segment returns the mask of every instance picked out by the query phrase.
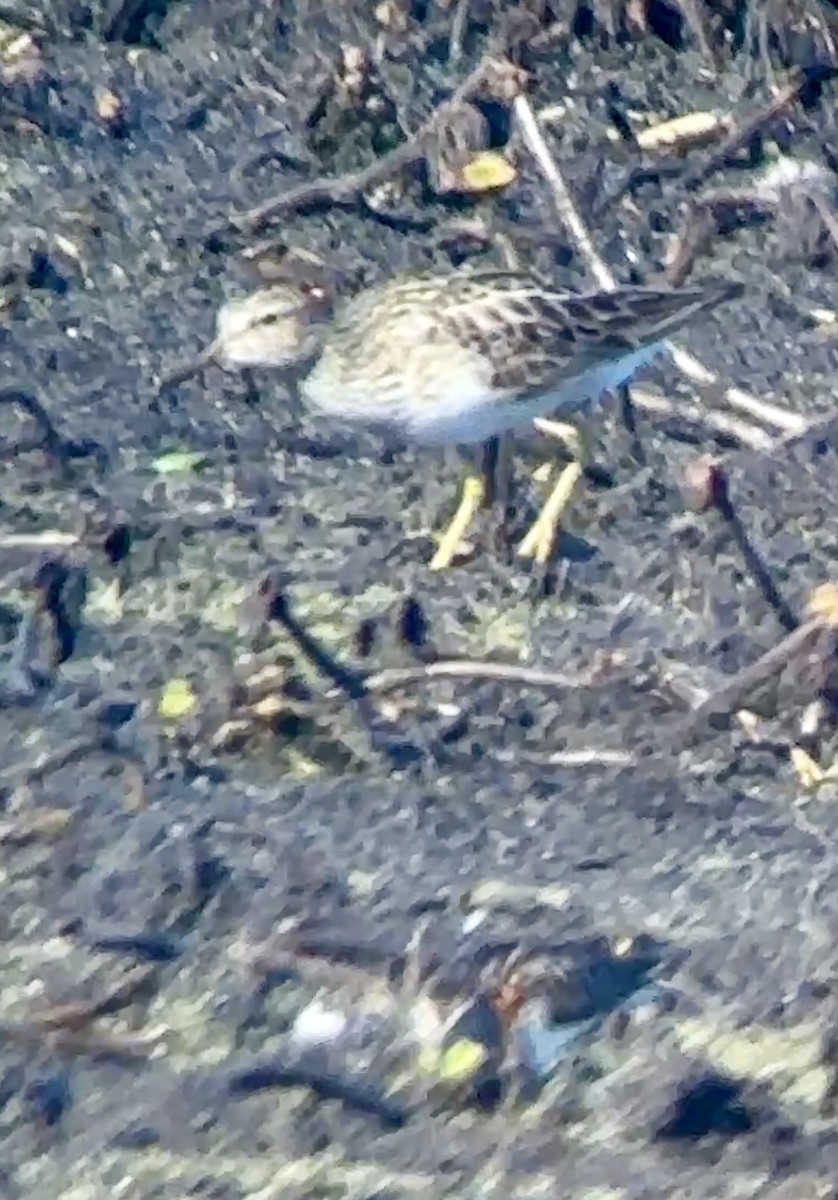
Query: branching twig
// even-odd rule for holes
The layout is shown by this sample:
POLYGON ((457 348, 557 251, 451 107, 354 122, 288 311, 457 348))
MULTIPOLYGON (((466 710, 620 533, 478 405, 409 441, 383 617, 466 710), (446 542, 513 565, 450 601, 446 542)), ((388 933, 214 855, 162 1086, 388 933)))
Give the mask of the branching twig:
POLYGON ((819 662, 825 663, 835 653, 838 640, 838 586, 827 583, 816 589, 809 600, 809 618, 782 640, 695 705, 684 725, 683 734, 695 734, 707 722, 718 716, 725 716, 742 706, 745 698, 756 687, 782 672, 791 661, 808 651, 819 662))
MULTIPOLYGON (((273 218, 318 205, 335 205, 353 203, 360 195, 423 158, 425 138, 432 132, 438 116, 438 107, 410 138, 363 169, 340 176, 322 176, 270 199, 242 214, 233 217, 233 224, 244 230, 253 232, 263 229, 273 218)), ((466 77, 444 104, 459 104, 471 96, 484 84, 494 61, 486 56, 466 77)))
POLYGON ((723 687, 712 692, 692 709, 687 727, 691 730, 717 716, 724 716, 741 707, 746 696, 755 688, 777 674, 798 654, 825 629, 823 620, 813 619, 803 624, 752 663, 733 676, 723 687))
POLYGON ((712 173, 721 168, 740 150, 746 147, 775 120, 786 112, 800 96, 801 92, 817 75, 824 76, 828 69, 822 67, 812 70, 796 70, 785 86, 761 108, 740 122, 704 161, 687 174, 683 181, 685 187, 694 189, 702 184, 712 173))

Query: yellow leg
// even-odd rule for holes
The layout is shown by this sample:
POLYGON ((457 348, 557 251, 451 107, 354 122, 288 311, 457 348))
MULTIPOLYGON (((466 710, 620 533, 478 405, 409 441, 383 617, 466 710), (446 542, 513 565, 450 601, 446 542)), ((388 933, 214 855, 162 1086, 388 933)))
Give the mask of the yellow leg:
POLYGON ((549 559, 553 549, 560 519, 582 474, 582 466, 577 462, 573 462, 565 467, 539 515, 519 547, 517 553, 519 557, 533 557, 539 565, 545 564, 549 559))
POLYGON ((585 464, 590 460, 584 435, 581 429, 539 420, 536 424, 542 431, 559 437, 568 444, 575 444, 575 461, 565 467, 541 511, 517 551, 518 557, 532 557, 540 565, 547 564, 552 553, 560 520, 583 473, 585 464))
POLYGON ((438 571, 449 567, 464 537, 482 506, 485 494, 485 481, 481 475, 471 474, 466 479, 458 508, 452 520, 440 539, 438 548, 429 565, 431 570, 438 571))

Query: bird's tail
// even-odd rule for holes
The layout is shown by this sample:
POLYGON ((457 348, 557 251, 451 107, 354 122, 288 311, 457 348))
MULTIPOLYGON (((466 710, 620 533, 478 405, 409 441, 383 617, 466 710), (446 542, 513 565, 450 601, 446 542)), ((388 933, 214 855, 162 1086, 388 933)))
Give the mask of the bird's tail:
POLYGON ((573 297, 567 304, 571 314, 583 327, 589 320, 602 331, 618 340, 638 345, 648 344, 663 339, 704 312, 735 300, 744 294, 743 284, 734 281, 716 280, 695 286, 676 289, 662 289, 642 287, 627 287, 612 291, 597 291, 573 297))

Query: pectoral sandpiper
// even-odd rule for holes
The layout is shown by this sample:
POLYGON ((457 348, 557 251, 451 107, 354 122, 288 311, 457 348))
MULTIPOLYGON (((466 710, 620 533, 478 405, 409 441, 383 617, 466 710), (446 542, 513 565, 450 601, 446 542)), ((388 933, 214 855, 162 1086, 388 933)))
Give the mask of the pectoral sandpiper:
MULTIPOLYGON (((343 303, 327 326, 314 365, 300 386, 309 406, 341 421, 391 430, 403 439, 421 444, 479 446, 547 414, 575 413, 628 381, 663 349, 664 339, 702 313, 741 296, 741 284, 719 279, 679 290, 628 286, 613 290, 575 294, 557 291, 529 273, 507 270, 396 277, 362 291, 343 303)), ((485 477, 476 474, 467 481, 457 513, 440 541, 431 566, 437 570, 449 564, 485 497, 485 477)), ((530 547, 551 542, 562 510, 581 471, 585 443, 577 437, 577 455, 525 540, 530 547)))

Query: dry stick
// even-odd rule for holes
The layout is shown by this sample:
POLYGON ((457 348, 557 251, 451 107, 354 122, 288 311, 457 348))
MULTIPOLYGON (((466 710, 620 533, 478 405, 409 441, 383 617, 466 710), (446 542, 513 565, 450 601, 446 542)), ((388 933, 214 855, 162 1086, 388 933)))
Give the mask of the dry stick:
MULTIPOLYGON (((349 203, 366 191, 422 158, 424 140, 433 129, 438 116, 437 107, 409 139, 359 171, 339 176, 323 176, 274 197, 240 215, 232 217, 234 224, 248 231, 257 231, 265 227, 271 219, 316 203, 349 203)), ((444 103, 457 104, 471 96, 485 81, 493 60, 488 57, 482 59, 444 103)))
POLYGON ((783 628, 790 634, 799 627, 799 621, 775 583, 769 568, 752 542, 744 525, 729 495, 726 476, 716 468, 711 470, 711 475, 716 481, 715 507, 743 558, 746 568, 783 628))
POLYGON ((87 1056, 115 1061, 139 1062, 148 1059, 156 1048, 158 1044, 126 1035, 122 1036, 82 1032, 76 1033, 64 1030, 47 1028, 37 1022, 0 1020, 0 1039, 26 1044, 44 1044, 50 1051, 69 1056, 87 1056))
MULTIPOLYGON (((786 433, 798 434, 805 431, 807 423, 805 418, 786 409, 771 404, 737 387, 729 386, 724 389, 724 396, 728 404, 733 408, 786 433)), ((693 382, 700 386, 711 388, 719 385, 719 378, 689 352, 668 341, 668 348, 673 361, 680 371, 693 382)))
POLYGON ((140 966, 131 968, 108 990, 101 996, 83 1000, 66 1002, 29 1015, 28 1020, 34 1025, 47 1030, 63 1029, 78 1031, 101 1017, 112 1015, 128 1006, 139 992, 154 978, 155 967, 140 966))
POLYGON ((33 548, 31 549, 66 547, 77 545, 81 540, 77 534, 56 530, 46 530, 27 534, 10 534, 0 536, 0 549, 33 548))
MULTIPOLYGON (((592 275, 604 290, 614 291, 616 287, 615 279, 597 252, 555 162, 551 156, 526 97, 518 94, 513 103, 514 112, 528 147, 536 159, 552 190, 555 204, 560 217, 582 253, 592 275)), ((807 426, 804 418, 754 397, 738 388, 728 387, 723 394, 731 406, 783 431, 792 433, 803 432, 807 426)), ((674 362, 681 372, 697 384, 707 387, 719 384, 718 378, 689 353, 667 341, 667 346, 674 362)))
MULTIPOLYGON (((615 664, 599 662, 590 671, 572 674, 487 661, 454 659, 437 661, 415 667, 386 669, 365 678, 364 685, 367 692, 381 694, 437 680, 495 681, 545 689, 557 688, 567 690, 596 685, 610 677, 605 670, 606 666, 615 664)), ((334 689, 328 695, 333 696, 338 694, 334 689)))
MULTIPOLYGON (((816 440, 821 437, 827 440, 833 440, 838 432, 838 416, 834 412, 812 418, 805 423, 802 429, 795 429, 777 438, 772 439, 769 448, 773 455, 777 456, 783 451, 793 449, 797 443, 816 440)), ((732 455, 726 454, 713 459, 716 471, 724 472, 732 461, 732 455)), ((765 451, 759 446, 750 447, 759 454, 765 451)), ((746 452, 740 449, 736 454, 737 461, 741 461, 741 455, 746 452)))
POLYGON ((457 0, 456 6, 452 22, 449 41, 449 63, 456 64, 462 56, 462 44, 467 23, 470 0, 457 0))
MULTIPOLYGON (((687 403, 677 403, 665 396, 632 387, 632 403, 636 408, 663 416, 675 418, 699 426, 709 427, 721 434, 734 438, 743 445, 755 450, 764 452, 776 447, 777 440, 759 428, 736 417, 710 410, 703 409, 699 405, 687 403)), ((573 435, 572 425, 544 418, 534 418, 533 423, 538 430, 560 440, 566 440, 573 435)))
POLYGON ((636 408, 648 412, 680 419, 695 425, 709 427, 720 434, 735 438, 737 442, 759 452, 764 452, 776 446, 776 439, 758 428, 734 416, 730 416, 713 410, 706 410, 695 404, 685 403, 677 403, 664 396, 660 396, 639 388, 632 388, 632 401, 636 408))
POLYGON ((513 110, 528 148, 536 159, 553 192, 554 199, 560 218, 580 249, 598 283, 606 290, 615 290, 615 282, 603 261, 599 258, 584 224, 578 214, 562 177, 548 150, 529 102, 524 95, 520 94, 513 100, 513 110))
POLYGON ((584 768, 592 766, 634 766, 638 760, 637 754, 626 751, 593 747, 571 751, 560 751, 544 756, 528 755, 523 759, 531 765, 576 768, 584 768))
POLYGON ((693 269, 697 255, 711 237, 718 232, 718 219, 711 205, 707 203, 705 196, 700 203, 695 203, 688 209, 684 224, 673 249, 667 255, 668 260, 663 277, 670 286, 679 287, 683 285, 693 269))

